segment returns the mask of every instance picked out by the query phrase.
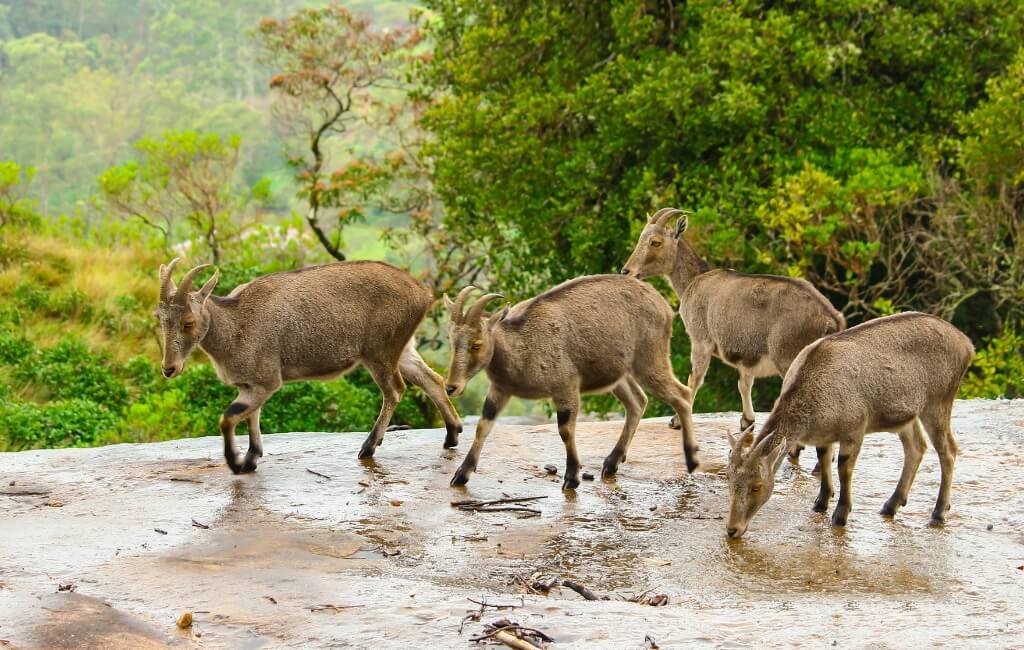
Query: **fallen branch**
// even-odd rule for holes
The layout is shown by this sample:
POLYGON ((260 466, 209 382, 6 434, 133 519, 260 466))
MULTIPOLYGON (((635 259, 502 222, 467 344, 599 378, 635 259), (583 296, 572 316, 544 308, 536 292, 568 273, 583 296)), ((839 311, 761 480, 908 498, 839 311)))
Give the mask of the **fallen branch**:
POLYGON ((521 600, 521 604, 495 604, 484 601, 480 601, 470 598, 466 598, 471 602, 480 606, 482 612, 487 608, 491 608, 499 610, 506 609, 512 609, 525 606, 525 603, 521 600))
POLYGON ((466 507, 476 507, 530 502, 548 498, 547 496, 535 496, 533 497, 508 497, 499 499, 484 501, 474 499, 454 501, 450 504, 456 508, 466 507))
POLYGON ((339 605, 326 604, 315 606, 309 608, 311 612, 330 611, 341 611, 347 609, 364 607, 364 605, 339 605))
POLYGON ((524 627, 507 619, 501 619, 485 625, 484 634, 469 638, 471 642, 478 643, 493 638, 510 647, 526 650, 538 650, 538 646, 531 642, 530 636, 541 643, 555 641, 552 637, 537 629, 524 627))
POLYGON ((511 504, 519 504, 533 502, 547 497, 542 495, 535 497, 509 497, 484 501, 471 499, 450 502, 452 506, 462 511, 481 512, 518 512, 527 514, 531 516, 538 516, 543 513, 539 510, 519 505, 507 505, 511 504))
POLYGON ((609 600, 609 596, 599 596, 589 589, 573 580, 563 579, 560 584, 576 592, 586 600, 590 601, 603 600, 609 600))
POLYGON ((324 474, 313 470, 309 468, 306 468, 306 471, 317 476, 321 477, 325 479, 332 480, 333 477, 324 474))
POLYGON ((529 642, 514 636, 505 630, 501 630, 495 633, 494 638, 509 647, 519 650, 539 650, 538 647, 529 642))
POLYGON ((0 495, 9 496, 45 496, 51 493, 48 491, 22 490, 24 491, 0 491, 0 495))

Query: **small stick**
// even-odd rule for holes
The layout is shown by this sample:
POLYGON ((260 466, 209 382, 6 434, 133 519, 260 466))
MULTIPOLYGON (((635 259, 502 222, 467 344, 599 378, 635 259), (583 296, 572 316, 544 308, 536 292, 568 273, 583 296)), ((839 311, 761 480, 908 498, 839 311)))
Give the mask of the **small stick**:
POLYGON ((514 623, 510 623, 507 619, 503 619, 495 623, 489 624, 488 627, 495 626, 491 631, 479 636, 471 637, 470 641, 478 642, 494 637, 499 633, 505 631, 517 631, 536 636, 546 642, 554 642, 553 638, 537 629, 524 627, 514 623))
POLYGON ((211 527, 209 525, 203 524, 192 518, 191 522, 193 527, 196 527, 202 529, 207 530, 211 527))
POLYGON ((9 496, 43 496, 51 494, 49 491, 40 491, 26 490, 24 491, 0 491, 0 495, 9 496))
POLYGON ((524 606, 522 604, 495 604, 489 603, 485 601, 478 601, 471 598, 466 599, 475 604, 480 605, 482 609, 488 607, 500 610, 505 609, 512 609, 524 606))
POLYGON ((526 640, 515 637, 504 629, 500 629, 494 634, 493 638, 501 642, 507 646, 519 650, 540 650, 539 648, 526 640))
POLYGON ((354 608, 359 608, 364 606, 362 605, 341 605, 343 606, 336 605, 326 604, 322 605, 310 607, 310 612, 329 611, 341 611, 345 609, 354 608))
POLYGON ((520 503, 549 498, 546 496, 535 496, 533 497, 509 497, 495 500, 483 501, 473 499, 456 501, 451 502, 451 506, 459 508, 468 507, 478 507, 505 504, 520 503))
POLYGON ((201 484, 202 481, 195 479, 183 477, 170 477, 168 480, 176 482, 185 482, 201 484))
POLYGON ((590 601, 603 600, 607 600, 607 597, 603 598, 596 595, 595 593, 584 586, 572 580, 562 579, 561 585, 573 590, 583 597, 586 600, 590 601))
POLYGON ((496 508, 479 508, 463 509, 465 510, 475 512, 520 512, 538 516, 543 513, 539 510, 522 507, 500 507, 496 508))
POLYGON ((333 477, 324 474, 313 470, 309 468, 306 468, 306 471, 310 473, 326 479, 331 480, 333 477))

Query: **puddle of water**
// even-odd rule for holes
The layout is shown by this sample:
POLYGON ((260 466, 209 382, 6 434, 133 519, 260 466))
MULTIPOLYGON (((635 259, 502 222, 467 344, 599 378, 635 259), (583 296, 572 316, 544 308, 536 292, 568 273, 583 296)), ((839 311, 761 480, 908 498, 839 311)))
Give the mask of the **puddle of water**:
MULTIPOLYGON (((896 482, 902 460, 898 438, 881 434, 868 438, 854 477, 854 509, 846 529, 831 528, 827 516, 809 511, 818 487, 810 456, 780 472, 775 494, 740 541, 726 539, 725 430, 738 422, 738 413, 695 417, 704 472, 686 475, 678 435, 661 421, 645 421, 616 480, 584 482, 575 494, 560 491, 561 479, 544 473, 543 464, 561 464, 564 453, 553 427, 499 425, 487 442, 479 471, 464 489, 447 486, 472 436, 468 430, 459 453, 441 450, 442 431, 391 432, 373 462, 354 459, 362 434, 286 434, 266 437, 267 456, 256 475, 233 477, 219 461, 220 440, 206 439, 147 445, 0 455, 0 475, 30 494, 0 496, 0 638, 25 647, 60 647, 61 639, 87 640, 82 645, 131 648, 170 645, 214 647, 404 647, 427 640, 444 647, 468 647, 485 622, 506 616, 556 637, 555 647, 642 647, 646 634, 669 646, 751 647, 771 643, 814 646, 1024 645, 1024 615, 1019 604, 1024 582, 1024 490, 1024 401, 957 402, 953 419, 962 449, 947 528, 926 528, 940 475, 934 454, 926 455, 907 506, 891 521, 876 514, 896 482), (650 589, 670 595, 670 605, 657 608, 616 600, 588 602, 566 587, 544 595, 525 593, 521 580, 537 572, 570 578, 602 594, 629 596, 650 589), (542 516, 464 512, 449 506, 454 499, 499 499, 502 495, 547 497, 532 504, 542 516), (463 616, 479 608, 466 598, 523 605, 511 611, 489 611, 458 634, 463 616), (194 633, 179 633, 173 623, 184 609, 194 612, 194 633), (54 594, 57 583, 74 583, 75 594, 54 594)), ((579 445, 585 467, 597 474, 622 425, 598 422, 579 424, 579 445)))

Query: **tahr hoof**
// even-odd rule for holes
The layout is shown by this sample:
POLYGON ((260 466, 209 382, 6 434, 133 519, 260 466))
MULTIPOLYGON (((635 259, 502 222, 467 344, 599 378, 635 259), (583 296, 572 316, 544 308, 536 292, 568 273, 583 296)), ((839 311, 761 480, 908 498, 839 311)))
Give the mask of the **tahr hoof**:
POLYGON ((887 517, 893 517, 896 513, 899 507, 906 505, 905 501, 901 503, 901 502, 894 498, 890 498, 885 503, 880 510, 880 514, 887 517))
POLYGON ((827 511, 828 507, 828 500, 819 498, 813 503, 812 510, 817 513, 823 513, 827 511))
POLYGON ((688 473, 692 474, 700 467, 700 462, 698 458, 697 458, 696 450, 686 454, 686 461, 687 469, 688 473))
POLYGON ((575 490, 579 486, 580 482, 579 477, 572 477, 566 476, 563 483, 562 490, 575 490))
POLYGON ((681 427, 678 416, 673 415, 670 421, 668 426, 673 429, 681 429, 681 427))
POLYGON ((845 527, 847 523, 848 511, 842 510, 837 508, 832 517, 832 525, 838 527, 845 527))
POLYGON ((360 450, 358 454, 358 459, 368 459, 373 457, 375 452, 376 446, 371 443, 364 443, 360 450))
POLYGON ((619 465, 619 461, 608 456, 604 461, 601 474, 603 478, 607 478, 616 476, 619 465))
POLYGON ((446 425, 447 434, 443 444, 443 448, 448 449, 457 447, 459 442, 459 434, 461 434, 463 430, 462 424, 453 426, 451 425, 446 425))
POLYGON ((740 422, 740 430, 743 431, 749 426, 754 424, 756 420, 748 419, 744 416, 742 416, 740 422))
POLYGON ((459 469, 453 477, 450 482, 450 486, 457 487, 467 485, 469 478, 469 474, 459 469))
POLYGON ((945 524, 945 515, 943 514, 933 513, 929 522, 929 527, 943 527, 945 524))
POLYGON ((244 457, 240 455, 233 457, 226 457, 226 461, 229 467, 234 474, 237 475, 254 472, 256 469, 256 459, 251 459, 248 456, 244 457))

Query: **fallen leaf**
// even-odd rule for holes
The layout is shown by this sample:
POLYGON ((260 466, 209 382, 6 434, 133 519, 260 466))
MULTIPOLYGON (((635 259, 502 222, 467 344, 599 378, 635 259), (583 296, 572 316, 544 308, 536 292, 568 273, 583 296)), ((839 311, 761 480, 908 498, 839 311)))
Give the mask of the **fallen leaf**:
POLYGON ((646 564, 653 566, 667 566, 672 564, 671 560, 653 557, 640 557, 639 559, 646 564))

